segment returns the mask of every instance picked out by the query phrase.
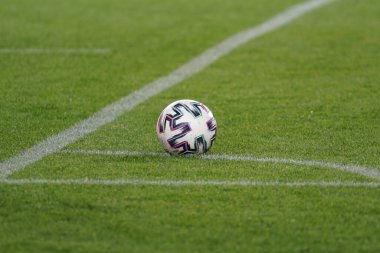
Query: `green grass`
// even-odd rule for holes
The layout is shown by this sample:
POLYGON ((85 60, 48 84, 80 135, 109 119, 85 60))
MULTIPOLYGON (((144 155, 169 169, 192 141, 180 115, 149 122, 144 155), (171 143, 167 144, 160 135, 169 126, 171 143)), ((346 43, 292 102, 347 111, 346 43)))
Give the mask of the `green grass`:
MULTIPOLYGON (((380 72, 379 26, 380 4, 370 0, 340 0, 238 49, 195 76, 147 101, 115 121, 71 145, 67 149, 104 150, 138 150, 162 152, 155 135, 155 126, 158 115, 165 106, 177 99, 190 98, 201 101, 213 110, 219 126, 218 138, 210 153, 300 159, 363 165, 380 169, 380 72)), ((330 187, 311 186, 294 188, 279 186, 239 187, 235 186, 135 186, 55 185, 0 185, 0 252, 326 252, 378 252, 380 248, 380 188, 330 187)), ((144 1, 103 1, 55 2, 41 1, 3 1, 0 16, 0 48, 19 47, 44 47, 61 48, 104 47, 113 49, 110 55, 0 55, 0 161, 87 117, 109 103, 153 80, 168 73, 207 48, 236 32, 259 23, 298 1, 144 1)), ((10 178, 74 179, 79 178, 109 179, 267 181, 332 181, 369 182, 377 180, 354 174, 326 168, 284 164, 201 160, 196 158, 107 156, 56 153, 19 171, 10 178)))
POLYGON ((5 196, 0 203, 8 209, 0 209, 2 220, 2 230, 7 236, 2 242, 2 252, 14 251, 103 252, 248 252, 256 251, 277 252, 375 252, 379 247, 378 235, 380 215, 378 201, 379 189, 370 190, 353 188, 337 189, 333 190, 316 187, 304 188, 262 187, 251 188, 229 187, 150 187, 64 186, 10 186, 0 190, 5 196))
POLYGON ((27 147, 56 133, 89 116, 106 105, 151 81, 166 74, 204 50, 232 34, 262 21, 280 11, 297 0, 277 1, 267 4, 265 0, 232 2, 227 0, 187 1, 137 1, 54 1, 2 0, 0 12, 0 48, 112 48, 112 54, 103 56, 91 55, 1 55, 0 60, 0 119, 0 161, 18 153, 27 147))

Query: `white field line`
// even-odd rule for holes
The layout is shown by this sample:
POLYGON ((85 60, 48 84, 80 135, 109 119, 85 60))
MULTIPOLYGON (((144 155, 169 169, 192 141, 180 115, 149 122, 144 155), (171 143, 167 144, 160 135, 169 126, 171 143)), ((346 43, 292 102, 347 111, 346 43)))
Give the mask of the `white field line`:
POLYGON ((103 180, 93 179, 0 179, 0 183, 5 184, 25 185, 26 184, 47 184, 70 185, 142 185, 176 186, 246 186, 244 187, 253 186, 273 186, 296 187, 314 186, 319 187, 351 187, 374 188, 380 188, 380 183, 368 182, 352 182, 330 181, 308 181, 300 182, 256 181, 218 181, 214 180, 206 181, 188 181, 166 180, 153 180, 131 179, 103 180))
MULTIPOLYGON (((216 160, 243 161, 271 163, 289 164, 318 167, 326 168, 330 168, 342 171, 347 172, 353 173, 365 176, 371 178, 380 180, 380 170, 375 168, 358 165, 343 164, 337 163, 317 161, 301 160, 282 158, 259 157, 249 156, 218 155, 216 154, 212 155, 208 155, 196 156, 201 159, 216 160)), ((165 153, 152 152, 134 151, 120 150, 122 151, 102 150, 62 150, 61 153, 83 154, 106 155, 133 156, 170 156, 165 153)))
POLYGON ((131 110, 141 103, 203 70, 216 61, 242 45, 259 37, 283 26, 297 18, 315 9, 333 1, 333 0, 309 0, 305 2, 294 6, 277 15, 265 22, 248 30, 236 34, 230 37, 213 47, 208 49, 166 76, 159 78, 115 102, 108 105, 90 117, 51 137, 0 163, 0 178, 5 178, 20 169, 24 168, 50 154, 52 154, 92 132, 113 121, 123 114, 131 110))
POLYGON ((111 52, 111 49, 107 48, 0 48, 0 54, 107 54, 111 52))

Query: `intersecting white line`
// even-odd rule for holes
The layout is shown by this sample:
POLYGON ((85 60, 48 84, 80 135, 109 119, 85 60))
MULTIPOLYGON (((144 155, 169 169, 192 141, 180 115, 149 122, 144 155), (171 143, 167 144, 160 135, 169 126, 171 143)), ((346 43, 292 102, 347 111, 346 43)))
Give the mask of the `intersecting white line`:
POLYGON ((0 48, 0 54, 107 54, 111 52, 111 49, 107 48, 0 48))
POLYGON ((47 184, 70 185, 148 185, 171 186, 239 186, 243 187, 254 186, 273 186, 296 187, 316 186, 317 187, 351 187, 374 188, 380 188, 380 183, 368 182, 353 182, 331 181, 308 181, 300 182, 258 181, 219 181, 215 180, 203 181, 188 181, 166 180, 154 180, 132 179, 101 180, 96 179, 0 179, 0 183, 5 184, 23 185, 28 184, 47 184))
MULTIPOLYGON (((268 163, 291 164, 298 165, 319 167, 326 168, 330 168, 342 171, 347 172, 353 173, 365 176, 371 178, 380 180, 380 170, 375 168, 368 167, 359 165, 345 164, 318 161, 300 160, 283 158, 269 157, 256 157, 252 156, 232 155, 225 155, 211 154, 209 155, 196 156, 201 159, 216 160, 243 161, 260 162, 268 163)), ((169 156, 165 153, 137 151, 119 150, 118 151, 112 150, 62 150, 61 153, 85 154, 104 155, 139 156, 169 156)))
POLYGON ((222 57, 230 53, 237 48, 244 44, 281 27, 313 10, 333 1, 334 0, 310 0, 296 5, 275 16, 261 24, 245 31, 236 34, 200 54, 171 73, 152 82, 147 84, 140 89, 103 108, 90 117, 55 135, 50 137, 43 141, 0 163, 0 178, 5 178, 17 171, 39 160, 48 155, 55 153, 70 144, 105 125, 115 120, 123 114, 129 111, 150 98, 203 70, 222 57))

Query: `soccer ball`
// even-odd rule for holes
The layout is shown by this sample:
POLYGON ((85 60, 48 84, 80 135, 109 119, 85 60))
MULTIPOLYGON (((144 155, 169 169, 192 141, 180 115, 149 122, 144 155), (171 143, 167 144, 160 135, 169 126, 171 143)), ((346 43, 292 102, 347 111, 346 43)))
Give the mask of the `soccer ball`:
POLYGON ((207 152, 211 147, 216 139, 217 129, 216 121, 210 109, 201 103, 193 100, 188 100, 186 99, 173 102, 164 109, 160 115, 157 122, 157 134, 159 142, 164 149, 169 153, 174 155, 203 154, 207 152))

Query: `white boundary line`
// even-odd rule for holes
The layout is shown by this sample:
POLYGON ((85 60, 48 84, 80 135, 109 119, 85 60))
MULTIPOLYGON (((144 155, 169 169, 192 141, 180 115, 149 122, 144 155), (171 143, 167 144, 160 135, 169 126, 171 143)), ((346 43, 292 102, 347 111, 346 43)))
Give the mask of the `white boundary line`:
MULTIPOLYGON (((341 164, 337 163, 316 161, 301 160, 282 158, 273 158, 263 157, 245 156, 223 155, 212 154, 210 155, 205 155, 199 156, 200 159, 217 160, 243 161, 286 164, 290 164, 308 166, 312 166, 326 168, 330 168, 342 171, 347 172, 353 173, 365 176, 371 178, 380 180, 380 170, 375 168, 367 167, 359 165, 341 164)), ((152 152, 134 151, 120 150, 122 151, 102 150, 62 150, 61 153, 82 154, 107 155, 134 156, 169 156, 165 153, 152 152)))
POLYGON ((160 78, 146 85, 127 96, 103 108, 92 116, 49 138, 0 163, 0 178, 5 178, 17 171, 37 161, 50 154, 52 154, 92 132, 113 121, 123 114, 131 110, 141 103, 203 70, 216 61, 242 45, 276 29, 281 27, 299 17, 315 9, 333 1, 333 0, 310 0, 294 6, 277 15, 265 22, 248 30, 236 34, 230 37, 199 55, 183 65, 168 75, 160 78))
POLYGON ((352 182, 330 181, 315 181, 293 182, 280 182, 276 181, 272 182, 260 181, 219 181, 215 180, 205 181, 187 181, 165 180, 153 180, 131 179, 104 180, 90 179, 0 179, 0 183, 7 184, 21 185, 30 184, 47 184, 70 185, 148 185, 171 186, 246 186, 244 187, 253 186, 274 186, 297 187, 311 186, 324 187, 352 187, 375 188, 380 188, 380 183, 368 182, 352 182))
POLYGON ((111 52, 111 49, 107 48, 0 48, 0 54, 107 54, 111 52))

